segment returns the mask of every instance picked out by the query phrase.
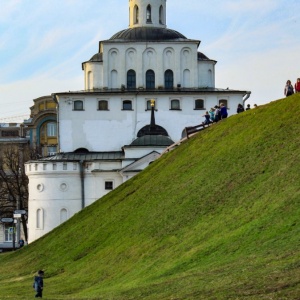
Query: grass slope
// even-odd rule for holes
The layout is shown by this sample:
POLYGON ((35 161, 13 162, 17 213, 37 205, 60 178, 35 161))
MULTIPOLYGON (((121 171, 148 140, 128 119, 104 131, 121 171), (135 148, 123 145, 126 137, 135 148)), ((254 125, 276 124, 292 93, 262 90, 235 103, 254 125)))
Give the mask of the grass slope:
POLYGON ((229 118, 196 135, 176 149, 155 162, 140 174, 110 193, 34 243, 14 253, 0 255, 0 299, 29 299, 33 296, 32 279, 36 270, 44 269, 46 273, 44 299, 174 299, 299 299, 300 295, 300 183, 300 120, 299 116, 300 94, 256 108, 229 118))

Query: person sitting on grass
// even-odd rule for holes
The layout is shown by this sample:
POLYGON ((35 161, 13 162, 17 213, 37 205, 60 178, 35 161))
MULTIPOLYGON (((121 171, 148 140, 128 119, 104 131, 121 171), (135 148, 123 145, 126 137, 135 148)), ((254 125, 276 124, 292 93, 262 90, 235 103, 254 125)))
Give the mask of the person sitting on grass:
POLYGON ((210 119, 210 115, 208 111, 206 111, 205 115, 202 116, 205 117, 205 121, 201 124, 206 125, 207 125, 211 123, 210 119))

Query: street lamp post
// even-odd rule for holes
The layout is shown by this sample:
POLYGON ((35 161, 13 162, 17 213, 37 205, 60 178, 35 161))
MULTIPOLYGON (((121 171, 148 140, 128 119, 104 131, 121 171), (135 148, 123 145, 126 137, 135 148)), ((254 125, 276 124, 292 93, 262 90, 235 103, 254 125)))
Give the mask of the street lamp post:
MULTIPOLYGON (((20 239, 20 218, 17 218, 17 229, 16 227, 17 235, 17 240, 19 243, 20 239)), ((17 210, 20 210, 20 195, 18 195, 17 198, 17 210)))
POLYGON ((14 252, 16 248, 15 241, 16 243, 15 239, 16 241, 15 227, 16 229, 15 225, 16 219, 14 219, 13 225, 12 229, 13 227, 13 248, 14 252))

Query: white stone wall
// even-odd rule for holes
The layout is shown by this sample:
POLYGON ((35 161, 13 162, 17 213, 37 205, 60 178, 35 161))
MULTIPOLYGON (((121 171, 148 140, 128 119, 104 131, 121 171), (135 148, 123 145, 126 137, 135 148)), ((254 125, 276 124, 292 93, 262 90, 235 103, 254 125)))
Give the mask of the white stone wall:
MULTIPOLYGON (((72 152, 79 148, 85 148, 91 151, 119 151, 125 145, 129 145, 137 136, 138 131, 143 127, 150 124, 150 118, 151 112, 148 110, 145 111, 147 102, 150 98, 144 95, 123 94, 115 95, 111 94, 99 96, 87 95, 69 97, 67 98, 63 96, 59 97, 59 126, 60 146, 61 152, 72 152), (97 111, 98 101, 103 99, 108 100, 109 111, 97 111), (74 111, 72 102, 79 99, 84 101, 84 111, 74 111), (122 110, 122 104, 123 100, 132 100, 133 110, 122 110)), ((229 115, 235 114, 238 103, 242 103, 242 94, 208 93, 200 95, 194 94, 187 95, 174 93, 174 95, 168 94, 155 95, 156 104, 155 120, 157 125, 164 127, 167 131, 171 139, 175 142, 179 140, 185 127, 199 125, 203 120, 202 115, 208 110, 218 104, 220 99, 224 99, 228 101, 229 115), (205 104, 205 110, 195 110, 195 99, 203 99, 205 104), (180 110, 170 110, 171 106, 171 100, 178 99, 180 102, 180 110)))
POLYGON ((203 85, 200 83, 210 81, 210 86, 214 86, 214 66, 215 62, 197 62, 197 51, 198 41, 187 40, 187 41, 168 43, 147 43, 137 42, 133 44, 127 43, 117 43, 113 41, 106 41, 102 42, 103 50, 103 63, 95 62, 87 62, 84 64, 85 84, 85 89, 119 88, 123 85, 127 86, 127 72, 131 69, 136 72, 136 87, 146 87, 146 71, 152 69, 155 73, 155 87, 164 87, 164 72, 169 69, 173 71, 174 77, 174 88, 179 84, 183 87, 197 88, 203 85), (211 69, 213 76, 209 76, 205 70, 211 69), (185 75, 188 70, 189 76, 185 75))
MULTIPOLYGON (((52 162, 34 162, 26 164, 26 173, 29 178, 29 207, 28 211, 29 217, 28 223, 29 233, 29 243, 39 238, 71 217, 82 209, 81 184, 79 164, 75 162, 68 162, 65 170, 62 162, 50 161, 52 162), (53 170, 53 164, 56 164, 56 170, 53 170), (39 209, 41 213, 39 217, 37 215, 39 209)), ((122 176, 116 172, 91 172, 95 169, 110 170, 121 167, 121 162, 113 162, 111 163, 104 163, 100 164, 87 163, 84 169, 84 178, 85 206, 89 205, 106 194, 111 190, 105 190, 105 181, 113 181, 113 187, 115 188, 123 182, 122 176)))
POLYGON ((158 27, 166 27, 165 22, 166 24, 166 0, 129 0, 129 24, 131 28, 139 26, 158 27), (146 9, 148 5, 151 5, 151 16, 152 21, 151 23, 147 22, 146 13, 146 9), (139 9, 139 14, 138 23, 135 22, 136 18, 135 17, 135 13, 134 8, 136 5, 139 9), (159 10, 162 5, 163 9, 163 14, 162 18, 163 22, 161 24, 159 21, 159 10))
POLYGON ((213 61, 201 61, 199 62, 198 63, 198 87, 201 88, 207 88, 205 87, 215 88, 215 62, 213 61))

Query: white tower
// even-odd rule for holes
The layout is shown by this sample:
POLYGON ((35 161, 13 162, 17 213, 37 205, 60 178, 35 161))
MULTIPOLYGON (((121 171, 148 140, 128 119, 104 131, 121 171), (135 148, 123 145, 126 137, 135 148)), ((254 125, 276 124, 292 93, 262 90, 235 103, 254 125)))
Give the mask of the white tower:
POLYGON ((140 27, 153 27, 166 28, 166 0, 129 0, 129 28, 140 27))

